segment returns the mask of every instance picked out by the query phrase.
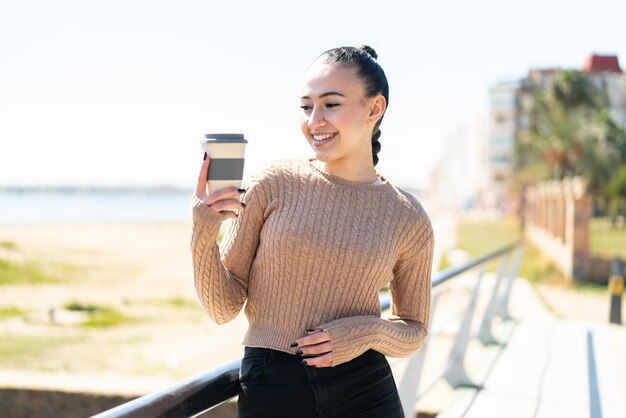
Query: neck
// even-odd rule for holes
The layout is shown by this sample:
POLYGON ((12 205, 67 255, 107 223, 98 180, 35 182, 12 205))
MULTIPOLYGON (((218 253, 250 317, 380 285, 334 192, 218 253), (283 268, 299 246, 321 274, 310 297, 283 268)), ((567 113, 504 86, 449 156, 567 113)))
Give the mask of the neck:
POLYGON ((349 162, 337 161, 326 162, 315 159, 315 163, 317 167, 326 172, 331 174, 348 180, 367 183, 372 183, 378 179, 373 164, 350 164, 349 162))

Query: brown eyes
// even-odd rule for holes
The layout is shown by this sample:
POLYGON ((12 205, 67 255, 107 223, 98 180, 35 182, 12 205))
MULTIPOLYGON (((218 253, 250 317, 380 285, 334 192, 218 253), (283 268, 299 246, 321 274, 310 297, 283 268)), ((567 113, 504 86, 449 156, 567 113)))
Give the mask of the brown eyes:
MULTIPOLYGON (((313 107, 314 106, 302 104, 300 107, 302 110, 306 111, 310 111, 313 107)), ((340 104, 338 103, 326 103, 325 106, 327 108, 332 108, 340 106, 340 104)))

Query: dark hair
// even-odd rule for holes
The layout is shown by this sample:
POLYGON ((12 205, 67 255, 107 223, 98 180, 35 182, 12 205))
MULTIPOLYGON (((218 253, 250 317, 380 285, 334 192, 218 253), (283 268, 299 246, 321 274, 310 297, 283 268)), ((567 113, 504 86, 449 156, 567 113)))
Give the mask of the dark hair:
MULTIPOLYGON (((328 50, 322 53, 316 60, 329 64, 336 64, 348 66, 356 68, 357 74, 364 84, 365 94, 368 99, 382 93, 388 106, 389 100, 389 89, 387 79, 383 70, 377 61, 377 55, 374 49, 366 45, 358 47, 341 47, 328 50)), ((381 134, 380 127, 384 114, 376 123, 373 131, 372 138, 372 146, 373 162, 375 166, 379 159, 377 155, 381 151, 381 146, 379 140, 381 134)))

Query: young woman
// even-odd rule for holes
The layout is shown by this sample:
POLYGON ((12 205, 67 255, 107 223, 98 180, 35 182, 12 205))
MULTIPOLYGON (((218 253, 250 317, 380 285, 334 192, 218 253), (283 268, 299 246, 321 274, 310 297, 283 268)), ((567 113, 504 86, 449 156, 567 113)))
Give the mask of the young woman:
POLYGON ((389 101, 387 80, 372 48, 343 47, 326 51, 313 62, 306 74, 300 99, 302 132, 314 152, 313 159, 273 161, 251 178, 246 189, 207 190, 206 175, 210 161, 205 155, 194 196, 191 245, 196 290, 207 314, 219 324, 232 320, 244 306, 249 323, 240 373, 238 417, 386 417, 404 417, 396 387, 386 356, 407 356, 418 351, 427 335, 430 302, 433 232, 427 213, 413 196, 394 186, 373 168, 378 161, 380 125, 389 101), (391 317, 381 318, 378 291, 388 283, 392 301, 391 317), (216 240, 222 220, 234 218, 218 248, 216 240))

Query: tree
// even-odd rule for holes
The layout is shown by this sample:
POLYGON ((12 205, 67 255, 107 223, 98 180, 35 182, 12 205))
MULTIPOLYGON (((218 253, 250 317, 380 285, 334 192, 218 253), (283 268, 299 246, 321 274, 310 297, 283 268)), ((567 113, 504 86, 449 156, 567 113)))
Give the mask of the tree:
POLYGON ((608 109, 608 99, 604 92, 595 88, 585 73, 578 71, 564 71, 556 74, 546 88, 535 90, 528 114, 528 127, 519 133, 515 151, 515 165, 516 175, 525 183, 576 176, 581 176, 586 180, 588 189, 599 204, 605 207, 612 198, 607 188, 618 169, 626 164, 626 131, 611 119, 608 109))
POLYGON ((619 168, 607 186, 608 202, 609 213, 611 214, 612 222, 613 226, 615 226, 618 215, 624 216, 626 209, 626 165, 619 168))

